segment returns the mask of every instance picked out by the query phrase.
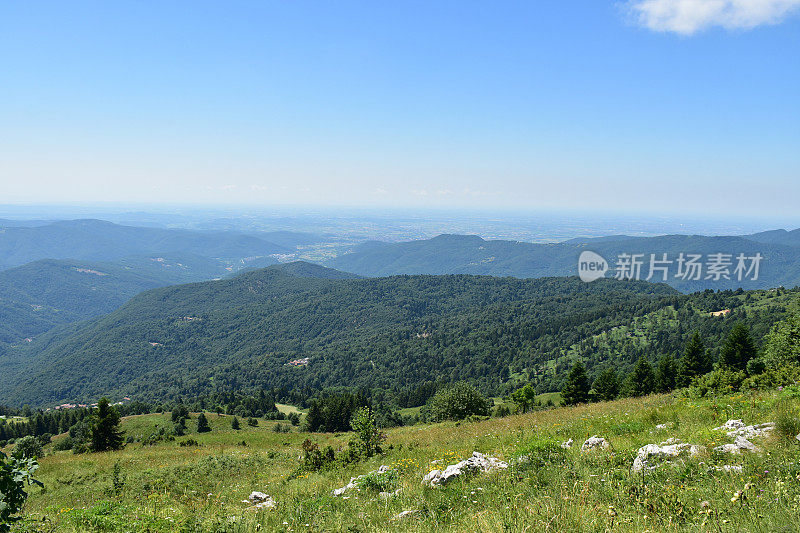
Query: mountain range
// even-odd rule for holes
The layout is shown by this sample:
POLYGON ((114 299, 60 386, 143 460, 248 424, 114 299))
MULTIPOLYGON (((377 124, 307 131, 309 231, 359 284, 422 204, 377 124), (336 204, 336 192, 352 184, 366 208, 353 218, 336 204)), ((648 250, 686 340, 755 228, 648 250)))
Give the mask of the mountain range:
POLYGON ((800 229, 792 231, 778 230, 742 236, 669 235, 652 237, 613 236, 589 239, 572 239, 561 243, 541 244, 502 240, 486 240, 474 235, 441 235, 432 239, 393 243, 371 241, 356 246, 348 252, 326 262, 326 266, 366 276, 381 276, 401 274, 452 274, 456 273, 529 278, 576 275, 580 254, 585 251, 594 251, 613 265, 620 254, 642 254, 642 279, 648 275, 650 254, 673 261, 666 280, 660 270, 653 279, 664 282, 684 292, 711 289, 755 289, 781 286, 792 287, 800 285, 800 229), (701 255, 704 262, 714 253, 730 254, 729 279, 707 279, 705 270, 699 280, 677 278, 677 259, 680 253, 701 255), (753 257, 759 253, 762 257, 757 280, 747 275, 741 281, 733 274, 738 254, 753 257))

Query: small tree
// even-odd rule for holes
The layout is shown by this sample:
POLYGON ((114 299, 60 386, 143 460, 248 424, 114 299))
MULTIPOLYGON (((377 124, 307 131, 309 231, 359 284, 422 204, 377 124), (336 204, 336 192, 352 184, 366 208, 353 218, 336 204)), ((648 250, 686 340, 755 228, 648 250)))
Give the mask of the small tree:
POLYGON ((570 371, 565 384, 561 392, 564 405, 574 405, 580 403, 585 403, 588 401, 589 385, 588 378, 583 363, 578 360, 570 371))
POLYGON ((379 431, 376 425, 374 414, 370 408, 363 407, 357 410, 351 422, 351 427, 358 437, 358 441, 356 447, 363 457, 368 457, 381 452, 380 444, 387 436, 379 431))
POLYGON ((123 445, 123 432, 119 430, 120 417, 116 409, 109 405, 108 399, 102 398, 98 403, 98 407, 93 417, 93 421, 91 425, 91 450, 97 452, 120 449, 123 445))
POLYGON ((171 413, 172 423, 182 424, 185 428, 185 420, 189 418, 189 412, 187 407, 182 403, 180 403, 174 407, 171 413))
POLYGON ((231 423, 231 426, 233 430, 239 430, 240 428, 240 423, 238 417, 234 416, 231 423))
POLYGON ((619 393, 619 382, 616 371, 612 368, 607 368, 600 373, 593 383, 593 388, 597 399, 601 401, 608 401, 616 399, 619 393))
POLYGON ((536 393, 535 389, 532 385, 526 384, 525 386, 511 393, 510 398, 517 406, 517 412, 524 413, 530 410, 533 406, 536 399, 536 393))
POLYGON ((42 446, 40 440, 33 436, 28 435, 17 440, 14 446, 12 454, 13 457, 19 459, 36 459, 42 455, 42 446))
POLYGON ((756 349, 748 329, 743 323, 739 322, 733 328, 727 338, 720 352, 722 364, 735 370, 745 370, 749 361, 756 355, 756 349))
POLYGON ((453 420, 461 420, 473 415, 480 416, 489 416, 489 403, 473 386, 461 380, 438 391, 429 401, 425 407, 428 414, 434 421, 453 420))
POLYGON ((712 363, 702 340, 698 332, 695 332, 687 344, 685 352, 679 363, 676 384, 679 388, 689 386, 694 378, 708 373, 712 367, 712 363))
POLYGON ((660 358, 656 369, 655 378, 655 390, 662 393, 671 391, 675 388, 677 375, 677 367, 674 358, 667 355, 665 355, 660 358))
POLYGON ((764 354, 764 362, 769 369, 777 369, 792 364, 796 364, 800 363, 800 313, 786 319, 776 324, 767 336, 764 354))
POLYGON ((256 418, 252 417, 249 417, 247 421, 248 426, 255 427, 257 427, 259 424, 258 420, 256 418))
POLYGON ((628 395, 637 397, 651 394, 655 389, 655 375, 652 366, 643 355, 641 356, 627 380, 626 392, 628 395))
POLYGON ((211 430, 210 426, 206 417, 204 413, 201 412, 197 418, 197 432, 199 433, 210 432, 211 430))

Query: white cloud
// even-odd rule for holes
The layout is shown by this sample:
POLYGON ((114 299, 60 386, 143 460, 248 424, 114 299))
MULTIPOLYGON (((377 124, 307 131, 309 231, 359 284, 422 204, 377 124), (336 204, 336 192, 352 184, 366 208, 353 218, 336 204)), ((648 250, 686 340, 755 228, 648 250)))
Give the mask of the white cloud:
POLYGON ((639 24, 652 30, 663 32, 673 32, 685 35, 689 35, 711 27, 718 26, 728 29, 750 29, 761 25, 776 24, 780 22, 800 7, 800 0, 630 0, 626 5, 631 14, 639 24))

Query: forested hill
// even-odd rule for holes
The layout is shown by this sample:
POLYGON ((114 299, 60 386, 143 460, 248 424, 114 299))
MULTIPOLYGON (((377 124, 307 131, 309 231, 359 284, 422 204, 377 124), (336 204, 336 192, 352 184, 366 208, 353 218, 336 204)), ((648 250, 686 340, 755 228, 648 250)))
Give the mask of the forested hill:
MULTIPOLYGON (((126 226, 100 220, 88 220, 60 221, 29 227, 15 226, 5 227, 0 224, 0 269, 13 267, 41 259, 50 258, 96 261, 114 261, 131 255, 164 254, 191 254, 211 258, 239 259, 244 257, 261 256, 292 251, 291 236, 288 232, 278 232, 273 236, 283 244, 277 244, 268 240, 269 234, 258 236, 234 232, 202 231, 126 226)), ((306 241, 308 236, 297 234, 299 241, 306 241)))
MULTIPOLYGON (((705 236, 671 235, 652 237, 637 237, 617 236, 592 239, 574 239, 562 243, 539 244, 500 240, 486 240, 474 235, 442 235, 432 239, 395 243, 369 242, 356 246, 349 252, 328 261, 327 266, 367 276, 382 276, 402 274, 452 274, 457 273, 500 276, 533 277, 577 275, 578 258, 583 251, 589 250, 598 253, 613 265, 619 254, 643 254, 646 263, 652 253, 660 259, 666 252, 668 259, 675 261, 679 253, 702 255, 704 261, 712 254, 730 254, 734 257, 741 253, 749 257, 759 253, 763 256, 757 281, 746 278, 741 281, 731 274, 730 279, 708 280, 704 272, 700 280, 687 280, 676 278, 677 266, 673 264, 666 282, 684 292, 691 292, 710 288, 716 290, 743 288, 747 289, 770 288, 781 286, 794 287, 800 285, 800 231, 775 230, 752 235, 709 237, 705 236)), ((643 278, 647 276, 649 265, 645 264, 642 269, 643 278)))
POLYGON ((38 405, 59 400, 90 399, 102 394, 135 396, 142 399, 178 395, 195 396, 218 389, 281 388, 286 392, 337 386, 355 386, 395 392, 429 381, 475 378, 484 389, 497 389, 516 371, 535 365, 583 338, 662 306, 680 295, 665 285, 607 280, 586 284, 575 278, 520 279, 462 275, 442 276, 400 276, 372 279, 320 279, 336 277, 333 272, 319 271, 315 277, 300 277, 291 271, 321 267, 284 265, 246 273, 230 279, 161 288, 142 293, 111 314, 68 330, 53 331, 5 356, 10 370, 0 377, 0 403, 38 405), (310 357, 306 367, 287 366, 291 360, 310 357))

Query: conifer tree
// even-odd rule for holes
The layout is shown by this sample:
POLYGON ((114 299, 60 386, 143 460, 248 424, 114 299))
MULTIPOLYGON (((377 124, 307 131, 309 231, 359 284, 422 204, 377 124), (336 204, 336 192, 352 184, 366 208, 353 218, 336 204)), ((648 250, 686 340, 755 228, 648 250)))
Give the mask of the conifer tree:
POLYGON ((722 364, 736 370, 745 370, 749 361, 756 355, 756 349, 748 329, 743 323, 740 322, 735 325, 726 339, 720 353, 722 364))
POLYGON ((197 418, 197 433, 211 432, 211 429, 205 415, 201 412, 197 418))
POLYGON ((686 347, 684 355, 681 359, 678 369, 677 381, 676 385, 680 387, 687 387, 695 377, 703 375, 710 371, 712 367, 712 363, 701 338, 698 332, 695 332, 686 347))
POLYGON ((675 361, 673 357, 665 355, 660 358, 656 369, 655 380, 655 391, 664 393, 671 391, 675 388, 677 375, 677 369, 675 361))
POLYGON ((596 397, 600 401, 608 401, 616 399, 619 393, 619 381, 616 371, 612 368, 607 368, 600 373, 593 383, 593 387, 596 397))
POLYGON ((651 365, 644 356, 640 356, 632 372, 628 377, 629 382, 628 387, 628 394, 635 397, 651 394, 655 389, 655 374, 651 365))
POLYGON ((240 424, 238 418, 239 417, 234 416, 231 423, 231 426, 233 430, 239 430, 240 428, 240 424))
POLYGON ((102 398, 98 403, 97 411, 94 415, 90 429, 91 437, 91 450, 97 452, 121 449, 123 444, 123 432, 119 430, 120 417, 115 408, 109 405, 108 399, 102 398))
POLYGON ((561 392, 564 405, 572 405, 580 403, 585 403, 588 401, 589 385, 588 378, 583 363, 579 361, 575 363, 568 376, 566 383, 561 392))

